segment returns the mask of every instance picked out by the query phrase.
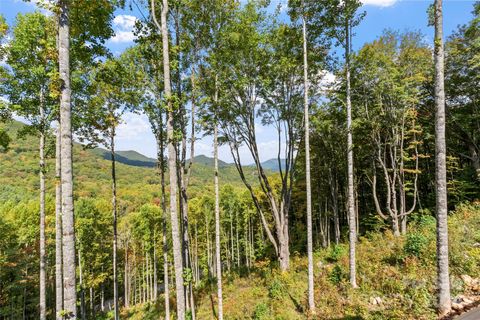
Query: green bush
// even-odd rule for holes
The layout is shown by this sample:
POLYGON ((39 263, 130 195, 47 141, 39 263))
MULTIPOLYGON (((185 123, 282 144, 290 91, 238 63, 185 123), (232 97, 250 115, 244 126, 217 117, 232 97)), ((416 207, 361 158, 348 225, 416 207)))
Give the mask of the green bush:
POLYGON ((341 258, 347 254, 347 251, 345 247, 341 245, 334 245, 330 251, 329 256, 328 254, 327 260, 328 260, 332 262, 338 262, 341 258))
POLYGON ((404 252, 406 255, 419 257, 420 258, 425 251, 428 246, 429 241, 427 237, 422 234, 414 232, 413 232, 409 234, 408 233, 404 247, 404 252))
POLYGON ((271 282, 268 287, 268 291, 270 298, 275 299, 279 299, 283 298, 285 290, 283 283, 278 279, 276 278, 274 278, 271 282))
POLYGON ((266 320, 270 319, 270 309, 267 304, 263 303, 260 303, 255 306, 253 317, 254 320, 266 320))
POLYGON ((339 284, 345 277, 345 273, 341 266, 337 264, 336 264, 330 273, 328 277, 329 281, 333 283, 334 284, 339 284))

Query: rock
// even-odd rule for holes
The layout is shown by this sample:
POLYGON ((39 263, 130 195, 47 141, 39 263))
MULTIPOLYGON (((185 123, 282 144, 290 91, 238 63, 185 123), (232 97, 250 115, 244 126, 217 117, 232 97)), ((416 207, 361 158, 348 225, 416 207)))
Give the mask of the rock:
POLYGON ((379 297, 372 297, 369 299, 369 303, 372 305, 378 305, 383 304, 383 300, 379 297))
POLYGON ((473 303, 474 301, 463 295, 458 295, 460 296, 455 297, 452 302, 452 307, 453 309, 453 305, 457 305, 457 307, 461 307, 462 309, 469 305, 473 303))
POLYGON ((464 308, 462 304, 457 303, 453 302, 455 303, 452 303, 452 309, 458 311, 462 311, 464 308))
POLYGON ((471 276, 467 275, 462 275, 460 276, 462 280, 465 284, 466 285, 468 286, 472 286, 473 285, 475 281, 471 276))
POLYGON ((463 299, 463 303, 461 304, 467 305, 472 304, 474 301, 468 298, 464 297, 463 299))

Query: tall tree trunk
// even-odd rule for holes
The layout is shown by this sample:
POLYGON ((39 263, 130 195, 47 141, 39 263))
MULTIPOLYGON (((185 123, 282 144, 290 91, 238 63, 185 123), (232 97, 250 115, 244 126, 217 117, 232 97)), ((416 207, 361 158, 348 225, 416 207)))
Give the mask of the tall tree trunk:
POLYGON ((125 245, 124 264, 124 306, 128 308, 129 306, 129 269, 128 250, 128 243, 127 241, 125 245))
POLYGON ((61 142, 60 121, 56 134, 56 153, 55 176, 55 195, 56 199, 55 206, 55 233, 56 231, 55 240, 55 276, 56 298, 56 309, 55 311, 57 320, 62 320, 61 312, 63 309, 63 277, 62 254, 62 220, 61 216, 62 212, 61 203, 62 203, 61 186, 61 155, 60 148, 61 142))
POLYGON ((81 309, 81 316, 82 320, 85 320, 86 318, 86 314, 85 297, 85 293, 83 285, 83 277, 82 266, 81 251, 82 250, 78 249, 78 256, 79 276, 79 282, 81 298, 81 305, 80 303, 81 309))
POLYGON ((435 94, 436 116, 435 126, 436 148, 436 155, 435 159, 436 169, 436 200, 437 222, 437 268, 438 276, 437 280, 438 290, 438 313, 443 316, 451 310, 449 270, 448 231, 448 225, 447 220, 448 216, 447 197, 446 164, 445 118, 444 66, 443 22, 443 5, 442 0, 435 0, 435 32, 434 49, 435 71, 435 94))
POLYGON ((115 128, 116 127, 112 126, 110 136, 110 142, 111 164, 112 192, 112 204, 113 226, 113 273, 114 313, 114 320, 119 320, 118 291, 117 263, 117 194, 116 171, 115 146, 115 128))
POLYGON ((356 277, 356 252, 355 254, 356 246, 356 218, 354 192, 354 175, 353 152, 352 125, 352 112, 351 99, 350 76, 350 42, 351 38, 350 29, 350 19, 347 18, 345 27, 346 37, 345 53, 346 83, 346 96, 347 118, 347 156, 348 178, 348 209, 349 231, 349 267, 350 283, 353 288, 357 288, 356 277))
POLYGON ((46 320, 46 281, 45 258, 45 170, 46 172, 45 163, 45 139, 46 123, 43 96, 43 88, 40 93, 40 107, 39 109, 41 122, 40 125, 39 157, 40 174, 40 228, 40 277, 40 320, 46 320))
MULTIPOLYGON (((25 320, 26 320, 26 309, 27 291, 27 281, 25 281, 23 293, 23 297, 22 312, 22 319, 25 320)), ((25 279, 29 278, 28 277, 28 267, 26 267, 25 272, 25 279)))
MULTIPOLYGON (((221 258, 220 227, 220 201, 219 197, 218 156, 218 127, 217 122, 215 117, 214 138, 214 171, 215 169, 214 177, 215 199, 215 237, 216 259, 217 283, 218 311, 218 320, 223 320, 223 309, 222 286, 222 275, 221 258)), ((215 108, 217 108, 218 95, 217 82, 217 77, 215 80, 216 89, 215 87, 215 108)))
POLYGON ((69 24, 69 0, 60 0, 59 5, 59 61, 60 87, 61 94, 60 103, 61 154, 62 215, 63 239, 63 259, 64 311, 70 319, 77 319, 76 301, 77 299, 76 292, 75 234, 74 221, 73 188, 72 140, 71 115, 70 61, 69 44, 70 39, 69 24))
MULTIPOLYGON (((162 0, 161 21, 161 26, 164 76, 164 91, 167 102, 168 113, 167 126, 168 152, 168 162, 170 185, 170 206, 171 224, 175 275, 177 308, 177 319, 181 320, 185 320, 185 300, 184 289, 182 251, 180 237, 180 233, 177 210, 177 185, 176 154, 174 136, 174 118, 170 77, 169 44, 169 39, 167 22, 168 10, 168 0, 162 0)), ((152 10, 152 14, 156 25, 159 26, 155 13, 155 0, 151 0, 152 10)))
POLYGON ((167 229, 167 217, 165 185, 165 171, 164 150, 164 146, 163 123, 162 116, 160 116, 160 126, 158 146, 158 155, 159 165, 161 180, 161 205, 163 214, 162 229, 162 237, 163 259, 164 281, 164 289, 165 311, 165 319, 169 320, 170 318, 169 288, 169 281, 168 258, 168 252, 167 229))
POLYGON ((136 257, 135 246, 133 246, 133 268, 134 272, 133 279, 134 283, 133 284, 134 289, 133 292, 133 299, 134 305, 136 305, 138 300, 137 299, 137 293, 138 289, 137 280, 137 274, 138 270, 136 261, 136 257))
POLYGON ((105 296, 104 287, 104 283, 102 283, 101 286, 100 301, 101 299, 100 303, 101 311, 104 312, 105 310, 105 296))
POLYGON ((237 268, 240 268, 240 254, 239 235, 239 226, 238 215, 238 211, 236 211, 235 214, 235 218, 236 222, 235 222, 236 240, 236 253, 237 261, 236 259, 237 268))
MULTIPOLYGON (((309 101, 308 92, 309 88, 308 79, 307 41, 307 34, 306 19, 304 15, 302 15, 303 31, 303 64, 304 86, 304 100, 305 142, 305 168, 306 190, 307 227, 307 242, 308 264, 308 296, 309 312, 315 315, 314 288, 313 254, 312 231, 312 210, 311 189, 310 166, 310 154, 309 131, 309 101)), ((303 6, 303 0, 302 2, 302 8, 303 6)))
POLYGON ((156 229, 154 232, 153 255, 153 297, 152 297, 155 302, 157 301, 158 286, 157 271, 157 263, 156 244, 156 229))
POLYGON ((90 293, 90 312, 92 319, 95 319, 95 307, 94 294, 93 287, 90 287, 89 291, 90 293))

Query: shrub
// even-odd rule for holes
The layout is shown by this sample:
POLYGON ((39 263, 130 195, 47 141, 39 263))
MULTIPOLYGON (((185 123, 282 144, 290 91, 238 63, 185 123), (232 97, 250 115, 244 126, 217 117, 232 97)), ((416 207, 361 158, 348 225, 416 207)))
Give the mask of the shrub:
POLYGON ((347 252, 345 247, 341 245, 334 245, 330 251, 330 252, 327 258, 330 261, 334 262, 338 262, 342 257, 346 255, 347 252))
POLYGON ((422 234, 414 232, 413 232, 409 234, 408 233, 404 247, 404 252, 406 255, 415 256, 420 258, 425 251, 428 246, 429 241, 427 237, 426 237, 422 234))
POLYGON ((274 278, 268 287, 268 291, 269 295, 272 299, 281 299, 284 295, 285 289, 283 283, 279 280, 280 279, 274 278))
POLYGON ((339 284, 345 277, 345 273, 340 265, 336 264, 330 273, 328 277, 329 281, 333 283, 334 284, 339 284))
POLYGON ((268 320, 270 317, 270 310, 267 304, 263 303, 260 303, 255 306, 253 317, 254 320, 268 320))

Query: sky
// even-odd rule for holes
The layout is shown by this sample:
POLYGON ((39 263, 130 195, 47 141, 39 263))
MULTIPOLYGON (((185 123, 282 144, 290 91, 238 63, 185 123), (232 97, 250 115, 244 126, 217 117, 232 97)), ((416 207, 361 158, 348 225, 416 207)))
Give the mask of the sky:
MULTIPOLYGON (((366 12, 365 18, 355 30, 353 45, 354 50, 361 48, 365 43, 373 41, 387 29, 402 31, 421 31, 425 36, 426 41, 433 43, 433 27, 427 26, 427 7, 434 1, 420 0, 362 0, 363 4, 362 10, 366 12)), ((137 114, 126 114, 123 121, 118 130, 118 134, 116 143, 118 150, 134 150, 150 157, 156 157, 156 143, 146 116, 137 114)), ((116 55, 135 43, 132 31, 136 18, 142 18, 142 14, 134 4, 132 10, 129 8, 116 11, 113 23, 115 35, 106 43, 110 50, 116 55)), ((474 0, 444 0, 444 33, 446 38, 460 26, 471 20, 474 0)), ((264 127, 258 124, 257 133, 260 156, 263 161, 276 157, 278 150, 278 143, 273 128, 264 127)), ((20 0, 0 0, 0 12, 6 19, 9 25, 14 25, 16 14, 30 12, 37 9, 34 2, 24 2, 20 0)), ((213 157, 212 137, 203 137, 201 135, 197 137, 195 148, 196 155, 202 154, 213 157)), ((219 159, 228 162, 233 162, 227 145, 219 148, 219 159)), ((247 151, 244 147, 241 151, 242 162, 247 163, 253 162, 247 151)), ((279 4, 285 8, 286 0, 271 0, 271 6, 275 7, 279 4)))

